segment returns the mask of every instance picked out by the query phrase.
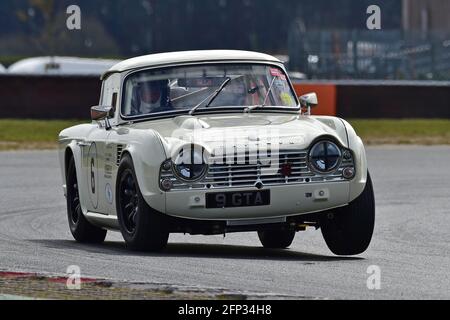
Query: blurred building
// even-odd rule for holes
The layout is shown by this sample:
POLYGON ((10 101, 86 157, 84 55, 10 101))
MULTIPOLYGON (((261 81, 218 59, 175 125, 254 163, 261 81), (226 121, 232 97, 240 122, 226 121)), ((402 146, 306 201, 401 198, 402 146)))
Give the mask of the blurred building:
MULTIPOLYGON (((309 28, 300 20, 291 27, 288 43, 290 60, 289 65, 291 71, 298 71, 306 73, 308 78, 327 79, 371 79, 446 80, 450 79, 450 0, 403 0, 390 2, 398 5, 396 6, 383 2, 378 3, 381 9, 381 30, 367 30, 365 23, 359 23, 359 27, 331 28, 324 27, 319 29, 309 28), (397 26, 394 21, 400 21, 397 26)), ((350 12, 355 12, 356 4, 352 9, 346 8, 350 12)), ((366 20, 368 15, 362 15, 366 20)), ((362 12, 361 8, 357 11, 362 12)))
POLYGON ((402 22, 403 30, 408 31, 419 31, 423 32, 436 31, 450 31, 450 0, 402 0, 402 22))
POLYGON ((94 75, 99 76, 102 74, 115 64, 119 62, 118 60, 100 59, 79 58, 73 57, 35 57, 18 61, 10 66, 7 71, 11 74, 44 75, 94 75))
MULTIPOLYGON (((35 56, 128 57, 161 52, 221 48, 250 50, 282 55, 292 72, 307 74, 307 78, 355 79, 450 79, 450 0, 276 0, 145 0, 139 1, 117 0, 113 1, 103 0, 95 1, 79 0, 37 1, 28 0, 18 1, 0 1, 0 13, 9 13, 0 18, 0 55, 9 58, 0 61, 8 65, 15 58, 35 56), (81 31, 69 31, 66 27, 66 7, 74 3, 83 8, 83 26, 81 31), (381 30, 367 30, 367 8, 374 3, 381 8, 381 30)), ((9 70, 18 73, 24 72, 52 74, 100 73, 107 66, 98 61, 56 60, 52 58, 41 58, 33 61, 21 61, 9 70)))

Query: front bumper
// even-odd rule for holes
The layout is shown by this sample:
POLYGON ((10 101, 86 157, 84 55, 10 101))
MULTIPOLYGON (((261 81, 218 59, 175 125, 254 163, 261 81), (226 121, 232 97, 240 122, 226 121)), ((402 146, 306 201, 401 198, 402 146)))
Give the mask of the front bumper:
POLYGON ((264 187, 271 190, 271 200, 270 205, 266 206, 212 209, 207 209, 205 205, 206 201, 205 193, 239 191, 253 191, 258 190, 255 188, 241 188, 225 189, 178 191, 174 191, 166 193, 166 198, 165 213, 171 216, 182 218, 202 220, 231 220, 262 219, 292 216, 322 211, 337 207, 343 206, 349 204, 350 183, 346 182, 314 183, 295 185, 264 187))

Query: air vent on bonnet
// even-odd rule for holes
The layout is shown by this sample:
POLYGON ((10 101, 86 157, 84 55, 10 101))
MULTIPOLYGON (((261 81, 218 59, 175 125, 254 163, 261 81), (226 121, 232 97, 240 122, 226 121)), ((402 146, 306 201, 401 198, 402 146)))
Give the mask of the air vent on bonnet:
POLYGON ((178 127, 189 130, 200 129, 202 129, 200 128, 206 129, 210 127, 209 124, 204 121, 193 116, 179 116, 174 118, 173 117, 173 121, 178 127))

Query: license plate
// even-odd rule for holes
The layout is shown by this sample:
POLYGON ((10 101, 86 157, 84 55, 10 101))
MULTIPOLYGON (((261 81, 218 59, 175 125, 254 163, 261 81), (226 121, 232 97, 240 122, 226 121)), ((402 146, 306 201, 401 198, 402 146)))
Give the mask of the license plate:
POLYGON ((206 208, 218 208, 241 207, 248 207, 263 206, 270 205, 270 190, 264 190, 262 191, 255 191, 233 192, 214 193, 210 193, 206 194, 206 208))

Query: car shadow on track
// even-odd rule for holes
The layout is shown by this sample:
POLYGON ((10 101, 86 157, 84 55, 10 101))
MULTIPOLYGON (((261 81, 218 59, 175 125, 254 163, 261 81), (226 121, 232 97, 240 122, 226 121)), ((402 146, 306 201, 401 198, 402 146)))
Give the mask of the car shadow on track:
POLYGON ((43 245, 49 248, 65 250, 83 250, 90 253, 124 256, 147 257, 180 257, 203 258, 238 259, 242 259, 249 260, 253 259, 266 260, 282 260, 293 261, 316 262, 339 261, 364 260, 364 257, 355 256, 351 257, 331 256, 321 255, 297 251, 290 249, 267 249, 260 247, 231 245, 213 244, 185 243, 169 243, 166 249, 158 253, 139 252, 128 249, 124 242, 107 241, 102 244, 95 245, 89 244, 83 244, 68 240, 60 240, 53 239, 49 240, 28 240, 43 245))

